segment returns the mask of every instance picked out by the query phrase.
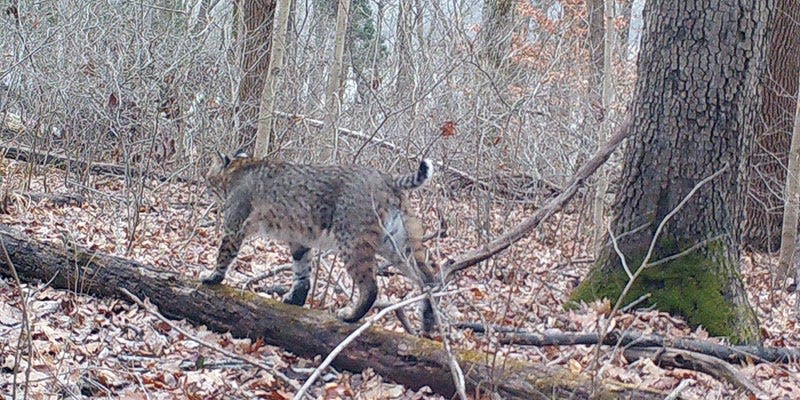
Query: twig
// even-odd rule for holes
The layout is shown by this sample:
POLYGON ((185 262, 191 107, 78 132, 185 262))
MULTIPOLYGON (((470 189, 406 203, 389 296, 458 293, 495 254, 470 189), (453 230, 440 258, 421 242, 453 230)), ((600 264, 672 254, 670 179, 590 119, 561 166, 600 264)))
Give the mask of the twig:
POLYGON ((431 303, 435 320, 441 334, 443 344, 447 355, 448 361, 456 390, 461 400, 467 400, 464 375, 458 361, 454 355, 442 323, 441 312, 436 303, 430 291, 427 291, 426 294, 430 303, 431 303))
POLYGON ((701 241, 692 246, 687 249, 675 254, 663 258, 648 264, 647 266, 648 268, 663 264, 684 256, 692 252, 697 249, 717 240, 721 239, 725 235, 717 235, 713 237, 701 241))
POLYGON ((668 396, 666 396, 664 400, 674 400, 678 399, 681 393, 687 388, 695 383, 695 381, 691 379, 683 379, 679 384, 668 396))
POLYGON ((428 295, 426 292, 400 302, 394 305, 385 308, 369 318, 335 347, 316 369, 294 396, 292 400, 298 400, 305 396, 307 391, 314 382, 318 379, 321 374, 346 347, 363 332, 388 313, 395 310, 425 299, 428 295))
POLYGON ((0 240, 0 248, 2 248, 4 258, 10 269, 19 292, 19 298, 22 322, 20 328, 20 334, 18 338, 16 351, 14 361, 14 373, 12 385, 12 398, 16 399, 17 381, 17 374, 22 356, 21 345, 24 339, 27 345, 28 363, 25 373, 25 378, 23 394, 23 399, 27 399, 33 358, 33 351, 27 305, 28 297, 24 291, 19 277, 13 262, 12 262, 4 243, 0 240))
MULTIPOLYGON (((398 319, 406 332, 410 334, 415 334, 416 330, 412 326, 408 319, 406 314, 402 308, 395 309, 395 315, 398 319)), ((385 308, 390 307, 394 304, 387 302, 379 301, 381 302, 376 302, 373 306, 374 309, 379 310, 385 308)))
MULTIPOLYGON (((336 128, 338 133, 364 141, 366 143, 373 143, 382 148, 395 152, 402 152, 407 153, 400 147, 395 144, 385 140, 368 135, 362 132, 341 127, 336 128)), ((483 188, 489 188, 491 185, 463 171, 435 160, 435 165, 446 170, 459 178, 466 180, 483 188)), ((325 125, 323 121, 311 118, 301 114, 296 114, 279 111, 275 111, 273 115, 295 121, 299 120, 308 125, 320 128, 325 125)))
POLYGON ((210 350, 221 354, 227 357, 239 360, 256 368, 262 370, 272 373, 294 388, 298 390, 298 385, 285 375, 272 366, 266 365, 251 357, 243 354, 239 355, 219 347, 206 342, 193 335, 174 324, 174 323, 146 304, 136 296, 123 287, 118 289, 135 303, 144 310, 168 325, 177 332, 189 339, 210 350))
POLYGON ((635 300, 620 309, 621 312, 626 312, 645 300, 651 297, 652 295, 653 294, 649 292, 644 294, 635 300))
POLYGON ((727 163, 725 166, 698 182, 682 200, 662 219, 653 235, 648 251, 639 267, 634 274, 629 280, 625 287, 618 298, 613 310, 618 310, 624 298, 627 294, 640 274, 646 269, 655 249, 657 241, 668 221, 682 209, 684 205, 688 202, 701 187, 718 176, 728 168, 727 163))
POLYGON ((248 288, 255 283, 260 281, 271 277, 283 272, 290 270, 292 267, 292 263, 286 263, 273 268, 266 272, 257 276, 247 279, 243 285, 243 290, 248 288))

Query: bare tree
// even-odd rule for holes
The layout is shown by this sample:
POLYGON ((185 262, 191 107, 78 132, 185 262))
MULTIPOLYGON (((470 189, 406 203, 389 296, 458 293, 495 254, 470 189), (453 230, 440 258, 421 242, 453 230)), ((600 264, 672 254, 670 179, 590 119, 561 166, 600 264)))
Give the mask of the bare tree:
POLYGON ((236 33, 240 54, 240 80, 237 99, 238 113, 238 145, 253 146, 256 138, 257 124, 261 95, 264 88, 264 81, 269 68, 270 45, 275 7, 275 0, 244 0, 235 2, 236 8, 236 14, 240 19, 236 33))
MULTIPOLYGON (((613 60, 615 44, 616 32, 614 24, 614 5, 613 0, 605 0, 604 4, 605 26, 604 45, 602 94, 603 110, 605 110, 605 115, 602 121, 601 130, 599 137, 599 142, 605 142, 606 138, 610 136, 613 129, 613 105, 615 98, 613 60)), ((599 246, 601 240, 605 235, 604 211, 606 194, 608 187, 608 177, 603 174, 602 169, 595 187, 595 196, 593 208, 594 212, 593 219, 595 230, 595 246, 599 246)))
POLYGON ((276 4, 275 25, 272 36, 271 53, 263 90, 261 97, 254 154, 260 157, 268 155, 272 149, 275 139, 272 132, 273 120, 273 113, 275 106, 277 92, 282 82, 284 53, 286 49, 286 36, 291 4, 291 0, 277 0, 276 4))
POLYGON ((796 108, 794 126, 789 154, 787 176, 784 192, 784 199, 786 199, 784 210, 778 266, 778 281, 781 282, 786 277, 793 260, 796 251, 797 241, 798 216, 800 209, 800 91, 798 91, 798 99, 796 108))
MULTIPOLYGON (((348 24, 348 17, 350 5, 350 0, 338 0, 338 5, 336 23, 336 31, 334 41, 334 53, 332 56, 332 61, 327 83, 325 103, 326 107, 326 115, 325 124, 326 130, 325 135, 331 137, 333 145, 331 155, 331 160, 335 163, 338 159, 338 133, 337 126, 339 119, 339 110, 341 106, 341 100, 342 71, 345 42, 348 24)), ((322 143, 330 143, 327 139, 322 143)))
POLYGON ((745 231, 744 244, 754 249, 764 251, 776 251, 780 245, 783 202, 782 191, 787 177, 786 170, 794 115, 796 87, 800 73, 800 2, 793 0, 775 0, 775 9, 769 23, 768 54, 767 74, 762 81, 761 93, 763 97, 760 123, 756 125, 756 144, 749 166, 750 174, 747 203, 747 227, 745 231))
POLYGON ((512 42, 516 24, 515 20, 517 1, 513 0, 485 0, 483 6, 483 29, 481 30, 482 40, 482 52, 481 57, 483 62, 488 66, 495 69, 499 69, 513 65, 508 58, 511 52, 512 46, 512 42))

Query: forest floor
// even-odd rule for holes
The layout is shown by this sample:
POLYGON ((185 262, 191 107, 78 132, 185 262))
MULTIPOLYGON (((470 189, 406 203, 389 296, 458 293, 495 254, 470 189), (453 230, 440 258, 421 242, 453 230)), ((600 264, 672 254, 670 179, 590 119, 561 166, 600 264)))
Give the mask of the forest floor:
MULTIPOLYGON (((74 291, 54 290, 45 283, 22 286, 32 333, 30 345, 19 339, 23 318, 19 292, 14 281, 0 279, 0 394, 5 398, 53 399, 90 397, 124 399, 210 399, 289 399, 322 359, 301 359, 278 348, 175 321, 176 329, 139 307, 118 299, 100 299, 82 295, 79 286, 74 291), (270 368, 261 369, 203 347, 186 334, 231 352, 257 358, 270 368), (293 381, 285 382, 276 371, 293 381)), ((97 251, 133 259, 195 278, 207 273, 215 261, 219 236, 217 216, 203 186, 146 181, 142 191, 126 186, 121 178, 94 176, 79 184, 71 181, 66 188, 63 171, 42 169, 28 180, 28 164, 0 161, 4 173, 2 189, 7 198, 0 223, 11 225, 35 239, 55 243, 75 242, 97 251), (80 205, 57 205, 47 200, 35 203, 19 193, 78 193, 82 188, 88 200, 80 205)), ((569 294, 586 273, 591 263, 586 217, 574 208, 556 215, 528 237, 494 259, 460 273, 455 283, 459 293, 441 299, 440 305, 447 320, 509 326, 532 332, 555 330, 596 333, 601 325, 680 338, 712 340, 702 328, 690 329, 683 320, 655 311, 642 310, 609 317, 609 302, 598 302, 567 312, 563 306, 569 294)), ((602 380, 667 394, 687 379, 691 385, 681 395, 688 399, 716 399, 749 398, 728 384, 691 370, 662 369, 647 360, 628 363, 617 348, 589 346, 531 347, 500 345, 494 336, 450 328, 449 335, 458 348, 474 348, 534 363, 560 364, 572 370, 592 372, 602 380)), ((448 236, 426 242, 436 260, 446 260, 474 247, 523 220, 534 209, 532 204, 496 201, 489 207, 466 192, 449 199, 428 188, 411 196, 429 234, 446 220, 448 236)), ((751 302, 759 314, 766 346, 800 347, 796 294, 772 288, 769 257, 747 254, 742 271, 751 302)), ((310 391, 315 398, 394 399, 440 398, 426 388, 416 391, 386 381, 371 371, 356 374, 329 369, 310 391)), ((244 246, 225 283, 242 288, 247 280, 291 260, 284 245, 256 238, 244 246)), ((734 368, 773 399, 800 398, 800 365, 758 364, 734 368)), ((335 310, 348 302, 349 284, 334 256, 326 256, 318 263, 310 307, 335 310)), ((381 301, 397 301, 413 289, 409 281, 398 275, 380 278, 381 301)), ((256 283, 250 288, 261 294, 267 286, 290 284, 290 271, 256 283)), ((379 322, 386 329, 403 330, 394 315, 379 322)), ((413 324, 420 324, 415 312, 408 312, 413 324)))

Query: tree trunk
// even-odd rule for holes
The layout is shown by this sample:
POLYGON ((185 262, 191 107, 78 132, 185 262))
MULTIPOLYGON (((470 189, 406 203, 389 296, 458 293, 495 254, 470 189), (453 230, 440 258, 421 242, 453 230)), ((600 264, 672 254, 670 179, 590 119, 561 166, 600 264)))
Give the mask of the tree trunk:
MULTIPOLYGON (((588 21, 587 26, 588 37, 586 43, 588 50, 590 59, 589 84, 589 90, 590 102, 595 102, 600 100, 600 90, 602 81, 604 65, 604 44, 605 36, 604 13, 604 0, 587 0, 586 2, 588 21)), ((597 118, 598 122, 601 118, 597 118)))
POLYGON ((516 0, 484 0, 483 11, 483 19, 481 33, 482 37, 481 42, 482 50, 480 53, 481 60, 485 66, 491 70, 506 71, 511 65, 511 60, 507 58, 511 52, 513 37, 516 27, 515 21, 517 2, 516 0))
MULTIPOLYGON (((632 273, 644 261, 663 261, 642 270, 622 299, 626 304, 649 292, 648 303, 668 312, 684 316, 692 326, 701 325, 715 336, 728 336, 735 342, 755 342, 759 339, 756 315, 748 303, 739 272, 740 240, 746 182, 744 163, 749 153, 760 104, 755 92, 764 69, 766 24, 771 1, 690 0, 650 2, 646 5, 645 33, 638 65, 638 80, 632 112, 632 138, 625 150, 621 185, 614 204, 612 228, 614 238, 632 273), (660 235, 655 237, 656 228, 687 196, 699 182, 717 173, 717 177, 702 185, 668 221, 660 235), (652 258, 645 258, 654 240, 652 258)), ((616 301, 629 281, 629 276, 611 241, 607 239, 592 270, 573 295, 574 300, 586 301, 606 297, 616 301)))
MULTIPOLYGON (((613 111, 613 104, 615 100, 613 61, 616 33, 614 22, 614 0, 604 0, 605 25, 603 66, 602 99, 603 108, 606 114, 601 122, 601 127, 598 142, 603 144, 610 135, 613 129, 612 124, 614 120, 613 111)), ((595 187, 595 192, 593 204, 593 222, 595 233, 595 248, 599 249, 600 244, 606 233, 604 218, 605 200, 608 187, 608 178, 602 166, 595 187)))
POLYGON ((638 56, 641 38, 643 21, 643 11, 645 0, 633 0, 631 8, 631 14, 627 39, 627 53, 626 55, 628 60, 633 60, 638 56))
POLYGON ((762 80, 763 102, 761 108, 761 123, 756 125, 756 144, 749 166, 750 176, 746 211, 748 215, 743 241, 748 247, 761 251, 775 251, 780 245, 780 238, 784 200, 782 196, 786 173, 796 99, 796 91, 800 70, 800 2, 796 0, 776 0, 775 11, 769 22, 768 54, 767 58, 768 62, 766 78, 762 80))
POLYGON ((395 37, 396 44, 393 49, 397 59, 395 92, 398 96, 411 97, 406 100, 410 103, 415 101, 414 80, 415 82, 414 69, 414 64, 412 48, 412 43, 414 24, 414 15, 412 0, 400 0, 398 5, 397 24, 395 37))
POLYGON ((272 149, 275 138, 272 130, 273 124, 273 112, 283 73, 283 60, 286 47, 286 38, 291 0, 276 0, 276 7, 275 30, 272 35, 271 52, 267 73, 264 79, 264 84, 259 107, 256 139, 254 155, 258 157, 266 157, 272 149))
MULTIPOLYGON (((0 242, 8 252, 12 264, 23 281, 45 281, 54 287, 102 297, 117 297, 128 300, 121 292, 123 288, 141 298, 147 297, 167 317, 205 325, 215 332, 230 332, 234 337, 261 338, 267 343, 281 347, 303 357, 326 355, 354 330, 354 326, 340 322, 327 312, 291 306, 223 285, 208 287, 168 272, 156 270, 138 262, 92 252, 77 246, 66 250, 56 246, 35 242, 5 225, 0 225, 0 242)), ((369 367, 387 378, 415 389, 427 385, 442 396, 451 397, 454 392, 446 354, 441 343, 371 327, 348 346, 334 361, 333 367, 359 372, 369 367)), ((596 388, 588 375, 577 375, 563 369, 509 360, 494 360, 495 355, 472 351, 457 352, 470 392, 491 387, 504 398, 544 399, 561 398, 588 398, 593 391, 601 398, 615 397, 646 399, 664 397, 632 389, 596 388), (492 368, 488 363, 493 361, 493 365, 503 365, 505 369, 492 368)), ((0 276, 12 276, 6 257, 0 257, 0 276)))
POLYGON ((242 18, 241 30, 237 34, 240 52, 240 67, 241 78, 238 91, 238 142, 240 146, 250 147, 254 145, 257 129, 258 110, 265 79, 269 66, 270 43, 275 7, 275 0, 244 0, 235 2, 237 12, 242 18))
POLYGON ((782 282, 786 277, 793 260, 797 245, 798 215, 800 207, 800 89, 797 96, 794 126, 789 153, 787 176, 784 192, 784 197, 786 200, 786 206, 784 210, 782 225, 781 244, 778 263, 778 282, 782 282))
MULTIPOLYGON (((326 107, 325 128, 324 135, 329 136, 332 142, 331 162, 336 163, 338 158, 338 132, 337 128, 341 103, 341 91, 343 64, 343 58, 348 22, 348 17, 350 4, 350 0, 338 0, 338 4, 334 42, 334 51, 332 65, 329 73, 326 91, 326 107)), ((323 143, 329 143, 326 137, 323 143)))

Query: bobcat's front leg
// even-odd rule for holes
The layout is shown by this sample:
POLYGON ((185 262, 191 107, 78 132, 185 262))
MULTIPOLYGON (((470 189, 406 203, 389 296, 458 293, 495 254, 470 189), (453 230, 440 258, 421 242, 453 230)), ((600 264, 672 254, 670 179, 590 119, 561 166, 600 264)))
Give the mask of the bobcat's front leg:
POLYGON ((231 263, 236 259, 237 255, 245 236, 245 232, 243 228, 245 219, 248 217, 250 209, 249 204, 236 204, 226 207, 224 226, 224 232, 219 249, 218 254, 216 268, 212 274, 202 279, 202 283, 208 285, 214 285, 222 282, 231 263))
POLYGON ((239 249, 243 240, 243 234, 231 233, 223 236, 220 246, 217 259, 217 264, 216 268, 212 274, 202 279, 202 283, 208 285, 214 285, 222 282, 226 274, 229 265, 234 261, 238 254, 239 249))

